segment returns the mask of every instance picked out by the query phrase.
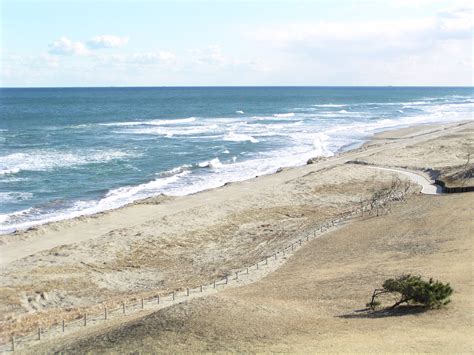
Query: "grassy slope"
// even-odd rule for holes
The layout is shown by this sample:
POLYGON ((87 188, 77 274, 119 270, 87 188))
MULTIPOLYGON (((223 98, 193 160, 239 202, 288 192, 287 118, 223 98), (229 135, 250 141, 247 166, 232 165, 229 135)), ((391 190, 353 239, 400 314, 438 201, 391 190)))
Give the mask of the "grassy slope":
MULTIPOLYGON (((158 312, 146 318, 101 335, 64 344, 56 349, 75 352, 184 351, 218 351, 365 352, 422 352, 473 353, 472 254, 472 209, 473 193, 446 196, 413 196, 407 203, 394 206, 392 213, 384 216, 357 221, 310 243, 300 250, 281 268, 261 281, 241 288, 228 290, 215 296, 193 301, 158 312), (455 292, 450 305, 444 309, 422 313, 414 311, 393 313, 389 316, 369 317, 362 310, 373 289, 385 279, 402 273, 414 273, 451 282, 455 292)), ((38 348, 33 351, 51 350, 38 348)))

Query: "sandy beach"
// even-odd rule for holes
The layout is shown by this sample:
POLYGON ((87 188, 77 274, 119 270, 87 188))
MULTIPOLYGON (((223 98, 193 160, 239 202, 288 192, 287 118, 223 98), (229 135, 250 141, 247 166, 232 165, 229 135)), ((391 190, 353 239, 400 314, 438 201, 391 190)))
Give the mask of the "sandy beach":
MULTIPOLYGON (((295 238, 306 235, 319 225, 341 213, 354 210, 377 191, 390 185, 395 177, 410 183, 409 177, 395 171, 372 169, 368 165, 412 171, 429 179, 446 176, 453 182, 474 184, 463 172, 473 168, 465 163, 474 146, 474 122, 462 122, 440 125, 422 125, 380 133, 360 148, 303 166, 182 197, 157 196, 106 213, 53 223, 1 237, 0 250, 0 287, 1 342, 8 342, 13 333, 18 336, 55 323, 60 319, 72 320, 84 313, 130 300, 206 284, 271 255, 295 238)), ((350 221, 299 249, 292 257, 262 279, 165 309, 140 319, 129 319, 89 330, 81 336, 72 334, 53 341, 36 345, 31 351, 122 352, 198 351, 367 352, 472 352, 472 250, 472 193, 432 196, 421 194, 421 186, 412 183, 406 202, 395 202, 379 216, 367 215, 350 221), (387 278, 410 272, 434 277, 452 284, 455 290, 452 304, 440 311, 375 317, 356 311, 363 308, 372 290, 387 278)))

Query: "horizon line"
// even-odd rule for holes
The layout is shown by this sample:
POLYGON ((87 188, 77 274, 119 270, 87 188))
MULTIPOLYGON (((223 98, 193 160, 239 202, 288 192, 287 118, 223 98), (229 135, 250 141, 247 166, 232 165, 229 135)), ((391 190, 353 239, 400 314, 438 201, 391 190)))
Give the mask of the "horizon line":
POLYGON ((167 85, 157 86, 153 85, 147 86, 116 86, 110 85, 112 86, 30 86, 32 87, 24 86, 0 86, 0 90, 3 89, 77 89, 84 88, 82 89, 119 88, 474 88, 474 85, 398 85, 167 85))

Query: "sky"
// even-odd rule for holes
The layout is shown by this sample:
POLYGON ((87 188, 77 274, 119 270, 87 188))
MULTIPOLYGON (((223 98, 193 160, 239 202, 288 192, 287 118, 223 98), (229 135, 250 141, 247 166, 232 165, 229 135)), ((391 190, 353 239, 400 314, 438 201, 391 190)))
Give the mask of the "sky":
POLYGON ((473 8, 470 1, 460 0, 305 0, 177 0, 173 1, 147 0, 54 0, 0 0, 0 87, 132 86, 213 86, 332 85, 471 86, 473 82, 473 8))

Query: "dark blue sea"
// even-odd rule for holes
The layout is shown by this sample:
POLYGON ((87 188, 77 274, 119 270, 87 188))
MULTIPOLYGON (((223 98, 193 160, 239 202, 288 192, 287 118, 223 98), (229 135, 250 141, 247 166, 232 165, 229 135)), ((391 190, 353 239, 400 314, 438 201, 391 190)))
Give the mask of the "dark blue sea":
POLYGON ((158 194, 183 195, 218 186, 230 181, 237 181, 275 172, 277 168, 302 165, 311 157, 332 155, 339 151, 358 146, 378 131, 422 123, 473 120, 474 88, 324 87, 220 87, 215 88, 80 88, 0 89, 0 233, 6 233, 43 223, 116 208, 138 199, 158 194))

